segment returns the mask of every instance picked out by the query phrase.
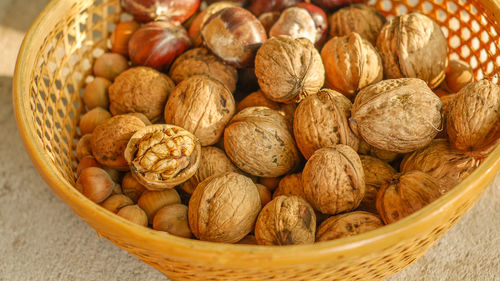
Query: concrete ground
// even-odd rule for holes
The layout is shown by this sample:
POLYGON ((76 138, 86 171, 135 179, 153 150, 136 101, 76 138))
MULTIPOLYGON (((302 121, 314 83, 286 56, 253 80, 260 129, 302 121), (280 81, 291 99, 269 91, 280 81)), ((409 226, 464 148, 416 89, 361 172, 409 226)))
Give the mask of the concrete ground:
MULTIPOLYGON (((0 0, 0 81, 0 130, 2 134, 0 152, 0 281, 30 280, 34 281, 59 280, 97 281, 140 280, 168 280, 160 273, 131 256, 105 239, 98 239, 96 233, 67 206, 53 194, 34 169, 22 145, 18 134, 12 109, 11 86, 15 60, 22 38, 36 16, 49 0, 0 0)), ((500 175, 495 182, 472 210, 422 257, 410 267, 388 279, 392 281, 433 280, 460 280, 464 281, 491 280, 500 280, 500 175)))

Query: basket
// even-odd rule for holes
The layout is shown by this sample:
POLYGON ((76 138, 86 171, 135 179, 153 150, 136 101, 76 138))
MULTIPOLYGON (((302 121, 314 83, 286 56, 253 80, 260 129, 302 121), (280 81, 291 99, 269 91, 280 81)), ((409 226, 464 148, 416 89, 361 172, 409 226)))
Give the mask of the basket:
MULTIPOLYGON (((14 104, 18 125, 27 151, 40 174, 57 195, 101 235, 174 280, 375 280, 387 277, 408 266, 424 253, 470 209, 493 180, 500 168, 500 146, 495 150, 472 175, 451 191, 425 208, 398 222, 361 235, 316 244, 279 247, 221 244, 180 238, 130 223, 88 200, 74 188, 75 148, 79 132, 77 126, 82 107, 80 98, 86 77, 90 74, 93 61, 105 48, 111 31, 120 17, 119 0, 53 0, 37 19, 27 34, 19 54, 14 80, 14 104)), ((500 70, 500 43, 499 39, 500 3, 496 0, 429 0, 425 1, 411 0, 396 1, 372 0, 370 4, 375 5, 388 17, 417 9, 435 19, 441 26, 448 40, 452 57, 457 57, 469 62, 475 70, 476 78, 488 77, 498 84, 498 79, 494 74, 500 70)))

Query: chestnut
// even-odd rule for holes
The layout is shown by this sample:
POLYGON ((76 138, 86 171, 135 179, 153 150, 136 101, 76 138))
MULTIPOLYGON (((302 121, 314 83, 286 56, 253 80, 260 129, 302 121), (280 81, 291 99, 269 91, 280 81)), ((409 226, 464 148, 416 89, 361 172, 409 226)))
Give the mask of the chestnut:
POLYGON ((317 36, 316 25, 311 15, 308 10, 298 7, 290 7, 283 11, 280 17, 276 23, 271 28, 269 33, 270 37, 273 37, 281 35, 289 35, 293 38, 304 38, 308 39, 315 44, 317 36))
POLYGON ((200 0, 121 0, 121 6, 125 11, 133 16, 135 20, 140 22, 159 21, 164 21, 177 22, 181 23, 185 21, 196 12, 200 4, 200 0))
POLYGON ((347 5, 355 3, 361 3, 365 1, 361 0, 312 0, 311 2, 316 5, 324 9, 331 10, 347 5))
POLYGON ((326 13, 319 7, 315 5, 308 3, 300 3, 295 6, 305 9, 309 12, 312 17, 316 27, 317 34, 315 46, 319 48, 325 43, 328 37, 328 19, 326 13))
POLYGON ((160 70, 167 70, 170 65, 176 57, 182 53, 191 46, 191 42, 186 31, 182 25, 168 22, 152 22, 144 25, 135 32, 130 39, 128 49, 129 47, 129 56, 133 64, 151 67, 160 70))
POLYGON ((261 45, 267 38, 266 31, 259 20, 253 15, 245 9, 238 7, 229 7, 219 11, 210 17, 202 28, 201 32, 203 40, 208 48, 216 55, 229 64, 239 68, 251 67, 253 65, 255 56, 257 51, 261 45))
POLYGON ((119 22, 116 26, 110 38, 112 47, 111 48, 111 52, 120 54, 124 56, 128 56, 128 43, 131 37, 135 31, 139 28, 139 24, 134 21, 126 21, 122 22, 119 22))
POLYGON ((301 2, 303 2, 303 0, 252 0, 250 4, 249 9, 254 15, 259 16, 263 13, 267 12, 276 11, 282 11, 287 8, 295 5, 301 2))

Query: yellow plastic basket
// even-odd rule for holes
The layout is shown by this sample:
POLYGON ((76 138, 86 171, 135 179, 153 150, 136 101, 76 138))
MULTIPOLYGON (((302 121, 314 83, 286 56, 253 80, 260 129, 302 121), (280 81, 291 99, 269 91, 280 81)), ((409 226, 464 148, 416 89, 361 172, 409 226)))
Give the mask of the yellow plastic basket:
MULTIPOLYGON (((78 136, 77 121, 82 110, 81 91, 94 59, 105 47, 114 25, 120 18, 119 0, 54 0, 48 5, 29 30, 19 54, 14 80, 14 102, 17 121, 26 149, 38 171, 55 193, 100 234, 174 280, 375 280, 385 278, 405 268, 420 256, 470 209, 493 180, 500 168, 500 148, 496 149, 472 175, 446 195, 420 211, 398 222, 374 231, 353 237, 309 245, 273 247, 220 244, 180 238, 133 224, 111 213, 90 201, 74 189, 75 145, 78 136)), ((489 77, 498 84, 497 72, 500 66, 500 43, 499 38, 500 0, 433 0, 423 1, 413 0, 395 1, 370 1, 389 17, 417 9, 435 19, 442 27, 449 41, 451 56, 458 57, 472 64, 477 78, 489 77)))

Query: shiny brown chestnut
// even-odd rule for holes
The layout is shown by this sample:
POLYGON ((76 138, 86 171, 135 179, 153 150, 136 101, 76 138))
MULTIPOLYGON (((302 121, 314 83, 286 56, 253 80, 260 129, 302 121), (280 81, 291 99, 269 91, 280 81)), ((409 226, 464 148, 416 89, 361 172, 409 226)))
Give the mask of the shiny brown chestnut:
POLYGON ((200 0, 121 0, 121 5, 124 10, 133 16, 135 20, 140 22, 159 21, 183 22, 196 12, 200 4, 200 0))
POLYGON ((343 6, 355 3, 361 3, 365 1, 361 0, 312 0, 311 2, 316 5, 324 9, 330 10, 338 8, 342 6, 343 6))
POLYGON ((191 42, 186 31, 182 25, 180 25, 168 22, 151 22, 144 25, 135 32, 130 39, 128 49, 129 47, 129 56, 133 64, 151 67, 160 70, 166 70, 177 56, 178 56, 191 46, 191 42))
POLYGON ((252 0, 250 4, 249 9, 254 15, 259 16, 263 13, 267 12, 276 11, 282 11, 287 8, 295 5, 301 2, 303 2, 303 0, 252 0))
POLYGON ((326 13, 319 7, 315 5, 308 3, 300 3, 295 6, 305 9, 309 12, 312 17, 314 22, 315 22, 317 34, 315 46, 319 48, 325 43, 328 36, 328 19, 326 13))

